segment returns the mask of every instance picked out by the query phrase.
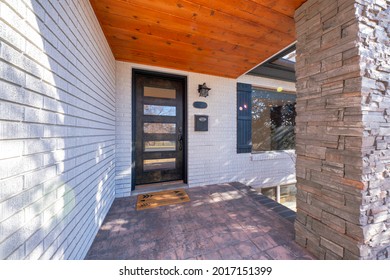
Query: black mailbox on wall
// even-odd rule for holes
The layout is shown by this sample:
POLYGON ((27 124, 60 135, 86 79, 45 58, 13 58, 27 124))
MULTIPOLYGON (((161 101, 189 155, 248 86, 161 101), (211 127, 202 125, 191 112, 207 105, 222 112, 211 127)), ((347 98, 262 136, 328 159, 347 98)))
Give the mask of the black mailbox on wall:
POLYGON ((195 115, 195 131, 208 131, 208 116, 206 115, 195 115))

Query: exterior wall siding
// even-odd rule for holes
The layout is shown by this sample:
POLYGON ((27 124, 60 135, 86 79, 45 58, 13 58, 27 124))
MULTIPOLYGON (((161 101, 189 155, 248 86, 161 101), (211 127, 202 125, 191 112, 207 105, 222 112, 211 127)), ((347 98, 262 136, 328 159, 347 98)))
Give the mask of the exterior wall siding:
POLYGON ((389 94, 389 75, 390 1, 355 0, 329 1, 309 0, 298 9, 295 15, 297 29, 297 134, 297 217, 295 224, 297 242, 321 259, 390 259, 389 200, 389 144, 388 111, 390 107, 389 94))
POLYGON ((88 1, 5 0, 0 2, 0 259, 83 259, 97 231, 115 196, 115 61, 92 9, 88 1))
MULTIPOLYGON (((236 141, 236 98, 236 82, 251 82, 255 85, 262 86, 261 79, 257 78, 251 79, 245 76, 238 80, 161 68, 123 62, 117 62, 117 98, 123 102, 117 102, 117 156, 117 196, 125 196, 130 194, 131 190, 131 102, 132 86, 131 81, 133 68, 165 73, 169 73, 186 76, 188 89, 187 99, 188 137, 187 141, 188 147, 188 183, 190 187, 227 182, 238 181, 258 187, 272 186, 295 182, 295 152, 268 152, 256 154, 237 154, 236 141), (209 132, 194 132, 194 114, 204 114, 209 115, 209 132), (199 97, 197 90, 199 84, 205 83, 211 88, 210 95, 206 98, 199 97), (205 101, 209 106, 205 109, 196 109, 191 105, 196 101, 205 101)), ((292 86, 286 83, 285 87, 292 86)), ((264 87, 270 87, 269 83, 264 87)))
MULTIPOLYGON (((359 27, 359 52, 361 53, 360 62, 362 77, 361 83, 362 89, 362 118, 364 129, 362 143, 363 164, 362 168, 363 174, 362 178, 366 189, 363 193, 361 211, 367 222, 362 228, 362 232, 359 236, 362 240, 364 257, 373 259, 390 259, 390 149, 390 128, 389 124, 390 106, 390 0, 385 1, 358 1, 357 8, 359 27)), ((356 232, 356 227, 347 223, 347 230, 356 232)))

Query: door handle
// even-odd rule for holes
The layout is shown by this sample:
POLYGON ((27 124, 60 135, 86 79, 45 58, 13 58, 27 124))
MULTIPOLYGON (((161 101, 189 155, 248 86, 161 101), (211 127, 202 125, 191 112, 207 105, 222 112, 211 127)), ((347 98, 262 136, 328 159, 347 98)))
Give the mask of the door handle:
POLYGON ((179 151, 182 151, 183 149, 183 140, 184 142, 183 135, 182 134, 178 134, 178 139, 179 147, 179 151))

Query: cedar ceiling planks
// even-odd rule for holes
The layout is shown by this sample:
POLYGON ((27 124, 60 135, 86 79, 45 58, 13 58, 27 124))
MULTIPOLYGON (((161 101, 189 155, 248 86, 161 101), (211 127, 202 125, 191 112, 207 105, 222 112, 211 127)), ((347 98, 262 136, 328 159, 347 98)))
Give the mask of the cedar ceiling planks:
POLYGON ((154 0, 90 0, 115 57, 119 60, 220 76, 236 78, 295 41, 295 33, 293 16, 295 10, 306 0, 154 0))

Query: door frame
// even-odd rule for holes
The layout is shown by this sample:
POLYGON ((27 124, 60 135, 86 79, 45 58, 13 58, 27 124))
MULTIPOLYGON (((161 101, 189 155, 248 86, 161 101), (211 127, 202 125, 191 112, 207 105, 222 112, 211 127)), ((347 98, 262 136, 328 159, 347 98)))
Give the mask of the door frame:
POLYGON ((132 155, 131 190, 134 191, 136 184, 135 185, 136 178, 135 174, 136 170, 136 148, 135 144, 136 140, 136 82, 135 75, 144 75, 151 76, 157 78, 164 78, 176 80, 182 82, 183 86, 183 134, 185 139, 184 143, 183 156, 183 179, 184 183, 187 183, 188 175, 188 163, 187 159, 188 149, 188 119, 187 114, 188 110, 187 93, 187 89, 188 85, 186 76, 147 70, 133 68, 132 71, 132 109, 131 119, 132 133, 132 155))

